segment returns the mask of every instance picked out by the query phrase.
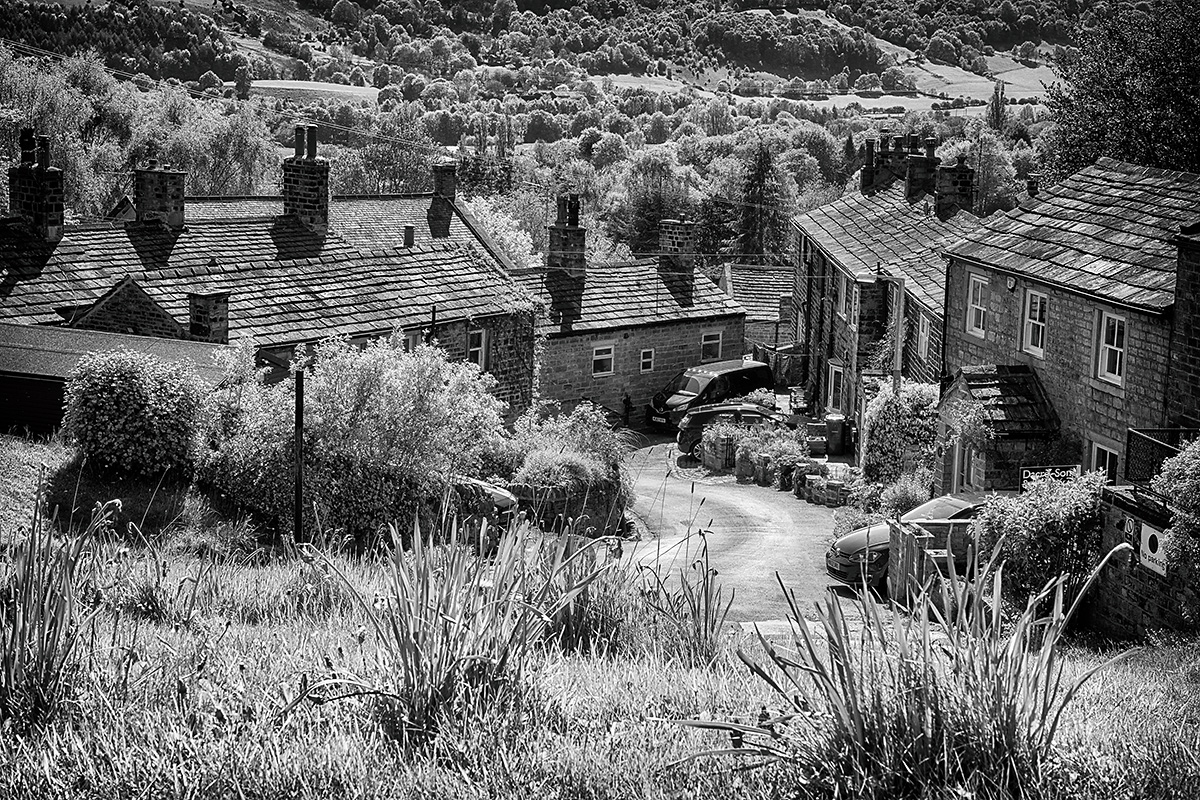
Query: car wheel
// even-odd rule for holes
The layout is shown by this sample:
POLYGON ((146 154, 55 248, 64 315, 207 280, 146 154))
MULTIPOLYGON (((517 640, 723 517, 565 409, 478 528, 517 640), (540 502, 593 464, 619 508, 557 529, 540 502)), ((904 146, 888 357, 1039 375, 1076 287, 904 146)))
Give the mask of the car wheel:
POLYGON ((703 446, 702 441, 698 441, 693 445, 689 451, 689 455, 694 459, 698 461, 702 460, 703 446))

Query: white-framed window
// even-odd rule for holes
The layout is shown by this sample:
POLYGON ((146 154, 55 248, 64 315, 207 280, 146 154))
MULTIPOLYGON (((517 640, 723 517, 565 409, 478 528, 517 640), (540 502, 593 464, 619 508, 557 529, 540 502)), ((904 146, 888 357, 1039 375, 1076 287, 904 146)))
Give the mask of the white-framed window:
POLYGON ((850 302, 851 286, 848 278, 843 273, 837 273, 838 296, 838 311, 844 318, 848 316, 850 302))
POLYGON ((467 360, 471 363, 477 364, 482 369, 487 370, 490 365, 490 355, 489 350, 490 338, 487 331, 482 329, 468 330, 467 345, 467 360))
POLYGON ((1097 374, 1100 379, 1118 385, 1123 384, 1126 340, 1126 321, 1123 317, 1106 312, 1101 312, 1099 333, 1098 360, 1097 374))
POLYGON ((416 331, 408 331, 403 334, 403 348, 405 352, 412 352, 419 345, 423 342, 424 338, 422 332, 418 330, 416 331))
POLYGON ((611 376, 614 372, 614 356, 615 346, 609 342, 602 344, 598 344, 593 347, 592 362, 592 373, 593 377, 611 376))
POLYGON ((981 337, 986 335, 988 283, 986 278, 972 273, 969 277, 967 304, 966 331, 973 335, 981 337))
POLYGON ((702 334, 701 345, 701 361, 703 362, 719 360, 721 356, 722 342, 722 332, 717 331, 713 332, 706 332, 702 334))
POLYGON ((1118 453, 1110 448, 1093 441, 1091 449, 1091 461, 1090 468, 1095 471, 1102 471, 1107 477, 1108 484, 1115 483, 1118 478, 1118 453))
POLYGON ((856 281, 852 281, 849 285, 849 307, 847 313, 847 322, 849 326, 856 327, 858 321, 860 298, 860 289, 856 281))
POLYGON ((923 314, 919 314, 917 348, 919 358, 923 360, 928 360, 929 354, 930 332, 930 322, 928 317, 923 314))
POLYGON ((842 410, 844 391, 844 371, 841 365, 830 363, 828 369, 826 399, 827 410, 834 411, 842 410))
POLYGON ((654 362, 655 352, 653 348, 649 349, 642 349, 640 355, 640 373, 646 373, 654 371, 654 362))
POLYGON ((1048 295, 1030 289, 1026 291, 1023 315, 1022 347, 1024 351, 1040 358, 1044 357, 1048 306, 1048 295))

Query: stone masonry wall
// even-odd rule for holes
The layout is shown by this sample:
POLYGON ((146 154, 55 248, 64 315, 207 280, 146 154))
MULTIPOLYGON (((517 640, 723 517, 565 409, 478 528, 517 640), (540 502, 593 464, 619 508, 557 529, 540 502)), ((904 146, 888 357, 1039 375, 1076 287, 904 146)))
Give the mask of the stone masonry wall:
POLYGON ((905 310, 906 338, 902 367, 903 374, 915 381, 935 384, 939 383, 942 360, 942 320, 940 314, 934 315, 910 298, 906 298, 905 310), (921 317, 925 317, 929 326, 929 343, 926 357, 922 359, 919 353, 919 329, 921 317))
POLYGON ((175 339, 186 338, 179 322, 138 290, 122 287, 80 321, 76 327, 100 331, 175 339))
POLYGON ((1170 520, 1162 511, 1139 501, 1126 488, 1105 489, 1102 506, 1104 518, 1101 553, 1107 554, 1113 547, 1123 542, 1130 544, 1134 551, 1116 555, 1104 569, 1082 608, 1091 623, 1109 632, 1124 636, 1140 636, 1156 629, 1188 630, 1194 628, 1183 615, 1185 605, 1195 602, 1196 582, 1185 567, 1168 567, 1164 577, 1141 563, 1140 554, 1143 522, 1158 531, 1168 529, 1170 520))
POLYGON ((19 165, 8 169, 10 213, 23 217, 39 236, 49 242, 57 242, 62 239, 64 228, 64 179, 62 170, 52 167, 48 168, 32 165, 19 165))
POLYGON ((328 225, 329 183, 329 162, 322 158, 310 158, 294 156, 283 160, 283 182, 282 187, 284 214, 294 216, 307 228, 321 237, 326 233, 328 225))
POLYGON ((542 398, 567 402, 587 399, 618 412, 623 410, 623 396, 628 393, 634 408, 631 424, 641 424, 644 407, 679 371, 701 364, 701 342, 703 333, 720 331, 722 335, 721 360, 738 359, 744 352, 744 319, 741 315, 702 321, 679 322, 552 337, 546 340, 541 356, 539 385, 542 398), (613 375, 592 377, 593 347, 611 343, 614 347, 613 375), (654 349, 653 370, 641 373, 641 353, 643 349, 654 349))
MULTIPOLYGON (((1128 427, 1163 427, 1165 420, 1164 404, 1170 333, 1169 322, 1163 317, 1105 305, 1101 301, 1017 278, 1010 290, 1006 274, 967 265, 952 258, 948 278, 948 303, 946 311, 945 367, 948 374, 965 365, 994 364, 1026 364, 1035 369, 1061 421, 1063 431, 1096 442, 1116 451, 1123 466, 1126 434, 1128 427), (1099 313, 1102 308, 1126 319, 1125 372, 1123 386, 1114 386, 1096 377, 1099 313), (1044 359, 1022 351, 1022 307, 1027 286, 1049 296, 1044 359), (968 272, 988 277, 987 336, 981 339, 966 332, 968 272)), ((1082 463, 1088 467, 1091 453, 1079 453, 1082 463)))
POLYGON ((1183 427, 1200 427, 1200 226, 1191 226, 1177 239, 1178 249, 1174 316, 1167 398, 1169 424, 1183 427))

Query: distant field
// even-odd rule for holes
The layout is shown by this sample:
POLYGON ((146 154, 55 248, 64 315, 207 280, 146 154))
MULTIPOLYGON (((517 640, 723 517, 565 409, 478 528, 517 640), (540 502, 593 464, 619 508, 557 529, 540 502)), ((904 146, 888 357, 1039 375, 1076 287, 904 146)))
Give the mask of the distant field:
MULTIPOLYGON (((312 81, 274 80, 253 81, 251 91, 252 96, 274 97, 304 102, 322 98, 335 98, 345 100, 364 100, 372 103, 376 102, 379 90, 370 86, 354 86, 312 81)), ((232 82, 227 82, 225 86, 232 86, 232 82)))
POLYGON ((1007 55, 996 55, 987 59, 989 69, 996 77, 1007 83, 1006 92, 1009 97, 1043 97, 1046 93, 1046 87, 1055 82, 1057 77, 1051 67, 1044 64, 1034 67, 1028 67, 1007 55))

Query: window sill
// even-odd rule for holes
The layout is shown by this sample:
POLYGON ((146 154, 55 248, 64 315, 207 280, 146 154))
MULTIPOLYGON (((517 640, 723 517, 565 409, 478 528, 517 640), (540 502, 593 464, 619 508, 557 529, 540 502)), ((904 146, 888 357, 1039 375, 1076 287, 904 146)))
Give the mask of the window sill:
POLYGON ((1022 348, 1022 353, 1042 361, 1046 360, 1045 359, 1044 350, 1040 352, 1036 352, 1030 349, 1026 349, 1022 348))
POLYGON ((1123 385, 1116 384, 1094 377, 1087 377, 1086 382, 1091 388, 1123 399, 1125 396, 1125 390, 1123 385))
POLYGON ((975 338, 982 340, 986 340, 986 330, 978 330, 966 329, 966 334, 975 338))

